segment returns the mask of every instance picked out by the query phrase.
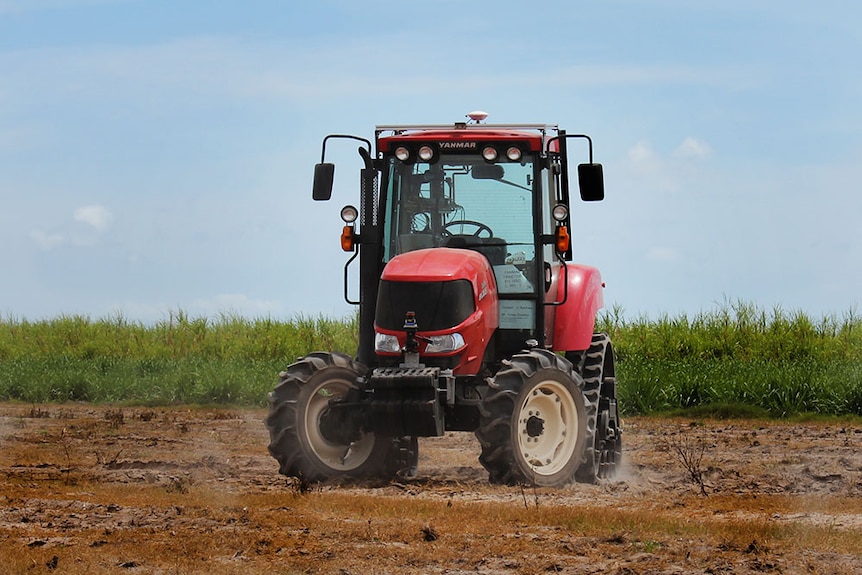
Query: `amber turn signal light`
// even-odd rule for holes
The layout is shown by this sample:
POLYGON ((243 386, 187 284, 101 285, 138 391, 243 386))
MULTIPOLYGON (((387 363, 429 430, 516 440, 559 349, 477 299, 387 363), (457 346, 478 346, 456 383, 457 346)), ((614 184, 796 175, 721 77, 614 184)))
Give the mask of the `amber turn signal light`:
POLYGON ((556 237, 556 248, 559 253, 564 253, 568 251, 570 247, 570 236, 568 232, 567 227, 563 225, 557 226, 555 235, 556 237))
POLYGON ((341 245, 342 249, 346 252, 350 252, 354 250, 354 235, 352 226, 346 225, 343 229, 341 236, 341 245))

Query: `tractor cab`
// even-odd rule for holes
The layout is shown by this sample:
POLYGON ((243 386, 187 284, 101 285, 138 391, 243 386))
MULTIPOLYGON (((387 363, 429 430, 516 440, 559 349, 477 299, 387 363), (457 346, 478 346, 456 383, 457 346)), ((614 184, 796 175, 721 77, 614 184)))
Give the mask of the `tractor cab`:
MULTIPOLYGON (((556 278, 566 259, 570 259, 567 170, 564 153, 568 137, 555 126, 539 125, 492 126, 476 122, 459 124, 445 129, 421 126, 377 126, 378 163, 382 172, 379 206, 381 227, 381 265, 414 250, 449 248, 472 250, 484 256, 493 275, 497 309, 495 330, 490 357, 503 357, 532 345, 545 346, 550 343, 549 328, 553 328, 553 316, 545 313, 546 307, 560 304, 556 278)), ((599 173, 581 189, 586 199, 602 199, 601 165, 587 163, 579 169, 599 173)), ((419 329, 426 327, 418 316, 419 329)))
POLYGON ((385 196, 387 217, 384 227, 384 262, 402 253, 418 249, 440 247, 471 249, 484 255, 494 270, 499 289, 506 293, 531 294, 535 292, 536 268, 536 248, 534 238, 534 195, 536 191, 534 161, 525 159, 518 153, 515 160, 491 164, 474 155, 443 154, 428 162, 405 163, 392 156, 387 163, 385 196))

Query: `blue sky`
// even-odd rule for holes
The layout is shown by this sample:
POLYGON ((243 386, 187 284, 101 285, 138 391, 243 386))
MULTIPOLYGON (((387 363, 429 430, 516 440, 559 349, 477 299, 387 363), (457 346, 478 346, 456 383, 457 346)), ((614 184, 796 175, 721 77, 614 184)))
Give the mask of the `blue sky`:
POLYGON ((596 161, 604 163, 607 201, 573 206, 575 258, 600 268, 607 284, 606 304, 621 306, 627 315, 696 314, 726 300, 838 316, 859 305, 862 289, 862 105, 862 4, 850 1, 800 2, 709 0, 495 2, 316 1, 0 0, 0 315, 33 320, 68 313, 156 322, 177 309, 199 317, 233 312, 247 317, 344 316, 353 309, 343 302, 339 208, 356 201, 359 161, 352 147, 335 148, 336 190, 331 203, 311 202, 311 178, 323 136, 335 132, 371 137, 375 124, 455 122, 474 109, 486 110, 492 123, 546 122, 593 135, 596 161))

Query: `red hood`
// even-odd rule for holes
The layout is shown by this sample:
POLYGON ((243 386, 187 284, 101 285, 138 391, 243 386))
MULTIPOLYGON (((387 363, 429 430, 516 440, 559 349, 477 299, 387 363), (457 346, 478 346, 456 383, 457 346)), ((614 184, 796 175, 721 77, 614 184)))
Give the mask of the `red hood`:
POLYGON ((481 277, 493 276, 486 258, 478 252, 464 249, 444 248, 432 248, 408 252, 395 257, 385 267, 381 279, 393 281, 448 281, 460 279, 470 280, 478 288, 480 282, 475 282, 481 277))
MULTIPOLYGON (((385 267, 381 279, 394 282, 443 282, 461 280, 469 281, 472 286, 475 310, 464 322, 444 331, 449 332, 458 331, 464 338, 467 346, 459 351, 460 363, 454 370, 456 375, 466 374, 473 375, 480 371, 486 348, 499 324, 499 314, 496 281, 490 264, 483 254, 468 249, 430 248, 405 253, 394 257, 385 267)), ((378 331, 397 334, 403 346, 405 336, 401 330, 382 330, 377 326, 378 331)))

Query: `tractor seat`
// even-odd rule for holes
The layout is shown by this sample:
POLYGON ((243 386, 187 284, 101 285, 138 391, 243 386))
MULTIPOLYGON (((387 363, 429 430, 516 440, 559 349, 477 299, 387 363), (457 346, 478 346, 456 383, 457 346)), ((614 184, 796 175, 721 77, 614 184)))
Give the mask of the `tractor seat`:
POLYGON ((480 238, 473 235, 453 235, 446 241, 446 247, 464 249, 469 249, 481 253, 487 258, 491 265, 500 265, 504 264, 507 253, 507 247, 506 243, 503 239, 494 237, 488 238, 480 238))

